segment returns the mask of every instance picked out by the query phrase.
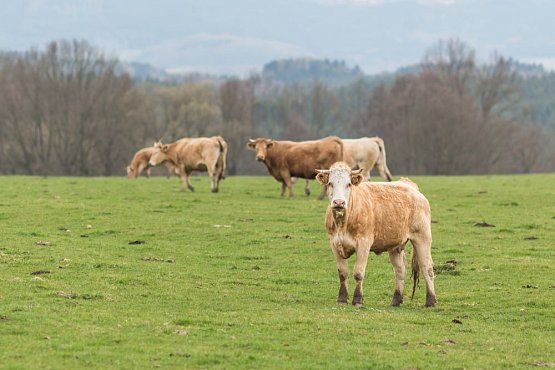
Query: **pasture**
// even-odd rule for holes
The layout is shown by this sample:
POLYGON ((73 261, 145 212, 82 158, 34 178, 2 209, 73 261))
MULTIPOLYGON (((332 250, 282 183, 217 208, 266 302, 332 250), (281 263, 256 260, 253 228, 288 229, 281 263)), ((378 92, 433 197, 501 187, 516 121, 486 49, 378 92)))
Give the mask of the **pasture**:
MULTIPOLYGON (((425 289, 423 280, 412 301, 408 298, 412 284, 407 280, 404 303, 398 308, 389 307, 395 280, 387 254, 370 256, 364 284, 365 300, 363 309, 335 303, 339 285, 335 261, 329 248, 323 222, 327 201, 316 201, 318 188, 313 182, 311 198, 303 195, 304 180, 295 185, 296 198, 279 198, 280 185, 270 177, 229 177, 221 183, 219 194, 211 194, 207 177, 193 177, 196 193, 180 192, 178 179, 74 178, 0 177, 0 368, 332 368, 421 369, 534 368, 555 365, 555 248, 555 174, 535 175, 442 177, 411 177, 430 201, 432 208, 437 307, 424 309, 425 289)), ((350 295, 355 283, 349 276, 350 295)))

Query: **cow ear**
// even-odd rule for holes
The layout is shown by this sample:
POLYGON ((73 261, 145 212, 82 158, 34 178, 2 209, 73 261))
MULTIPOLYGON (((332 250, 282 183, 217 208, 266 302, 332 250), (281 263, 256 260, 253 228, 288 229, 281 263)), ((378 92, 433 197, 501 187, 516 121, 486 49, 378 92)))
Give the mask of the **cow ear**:
POLYGON ((161 146, 161 150, 165 153, 168 151, 169 147, 169 145, 167 144, 165 144, 161 146))
POLYGON ((248 143, 247 142, 247 147, 251 149, 254 149, 256 144, 256 141, 255 141, 251 139, 250 139, 248 143))
POLYGON ((358 185, 364 181, 364 176, 360 173, 355 173, 351 174, 351 184, 356 186, 358 185))
POLYGON ((316 180, 322 185, 327 185, 329 180, 329 173, 321 172, 319 172, 316 176, 316 180))
POLYGON ((266 145, 267 148, 271 148, 274 144, 274 143, 273 141, 269 141, 266 145))

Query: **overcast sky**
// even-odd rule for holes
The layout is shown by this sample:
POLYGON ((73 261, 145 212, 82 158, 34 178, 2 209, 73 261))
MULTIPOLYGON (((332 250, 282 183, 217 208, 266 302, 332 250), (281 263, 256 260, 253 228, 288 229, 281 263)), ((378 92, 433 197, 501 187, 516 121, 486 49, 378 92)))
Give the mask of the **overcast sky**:
POLYGON ((260 70, 264 64, 274 59, 308 57, 344 60, 351 66, 358 65, 367 73, 378 73, 418 62, 429 48, 440 40, 457 37, 476 50, 479 58, 486 59, 493 52, 525 62, 543 63, 548 69, 555 69, 555 0, 195 0, 0 0, 0 50, 23 50, 33 47, 42 47, 51 40, 66 39, 84 39, 123 60, 145 62, 170 71, 194 71, 243 75, 252 70, 260 70))

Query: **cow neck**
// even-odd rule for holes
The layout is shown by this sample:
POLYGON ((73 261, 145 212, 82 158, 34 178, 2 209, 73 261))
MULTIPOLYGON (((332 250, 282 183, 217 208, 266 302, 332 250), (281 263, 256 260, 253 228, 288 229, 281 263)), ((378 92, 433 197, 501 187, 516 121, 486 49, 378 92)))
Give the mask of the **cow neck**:
POLYGON ((275 141, 274 143, 274 147, 272 148, 267 149, 266 154, 266 156, 263 162, 265 164, 268 166, 272 166, 277 164, 276 163, 277 157, 273 155, 275 148, 276 150, 275 146, 278 145, 275 141))
POLYGON ((170 143, 172 144, 168 144, 168 149, 166 153, 168 159, 174 166, 177 165, 177 143, 170 143))

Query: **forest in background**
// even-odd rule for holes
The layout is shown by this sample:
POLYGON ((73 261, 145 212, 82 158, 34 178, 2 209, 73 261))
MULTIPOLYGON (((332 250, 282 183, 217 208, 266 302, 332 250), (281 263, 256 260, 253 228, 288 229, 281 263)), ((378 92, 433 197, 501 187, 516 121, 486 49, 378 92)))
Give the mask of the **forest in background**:
POLYGON ((428 174, 432 175, 549 172, 555 171, 555 75, 540 68, 520 64, 494 53, 486 63, 478 63, 474 50, 461 40, 442 40, 425 52, 421 64, 394 74, 367 76, 358 67, 349 68, 343 62, 299 60, 269 62, 261 73, 254 72, 247 78, 193 75, 170 79, 134 79, 119 61, 108 57, 98 48, 85 41, 61 41, 49 43, 43 50, 32 49, 22 53, 0 53, 0 174, 100 176, 125 175, 125 168, 135 152, 159 139, 170 142, 182 137, 222 135, 229 144, 228 169, 229 175, 266 173, 265 169, 246 148, 247 139, 262 136, 276 139, 305 140, 335 135, 345 138, 380 135, 385 141, 388 165, 394 175, 428 174))

